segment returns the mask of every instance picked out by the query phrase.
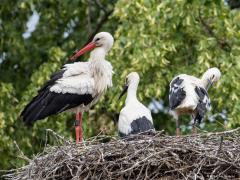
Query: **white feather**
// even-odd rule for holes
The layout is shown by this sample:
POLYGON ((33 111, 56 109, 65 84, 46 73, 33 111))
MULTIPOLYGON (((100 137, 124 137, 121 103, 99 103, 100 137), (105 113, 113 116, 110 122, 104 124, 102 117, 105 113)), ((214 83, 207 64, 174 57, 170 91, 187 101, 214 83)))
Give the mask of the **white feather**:
POLYGON ((131 127, 131 123, 135 120, 144 116, 153 123, 151 113, 149 109, 147 108, 141 103, 136 99, 135 100, 129 101, 125 106, 120 112, 118 124, 118 128, 119 132, 126 134, 128 134, 132 131, 131 127))
POLYGON ((64 67, 65 73, 64 71, 63 77, 56 81, 55 85, 53 85, 50 89, 51 92, 61 93, 80 94, 80 95, 85 94, 90 94, 94 96, 103 93, 107 88, 112 86, 112 68, 111 64, 107 61, 105 60, 101 60, 101 61, 79 62, 65 65, 64 67))
POLYGON ((63 65, 65 66, 63 68, 65 71, 63 75, 63 77, 67 77, 77 75, 83 74, 87 74, 90 75, 90 62, 75 62, 75 63, 63 65))
POLYGON ((55 85, 53 85, 50 89, 51 92, 61 93, 66 94, 64 93, 77 94, 81 95, 84 94, 94 94, 94 79, 86 74, 82 74, 73 76, 65 77, 64 77, 58 80, 55 85))
POLYGON ((199 99, 198 95, 196 94, 195 89, 196 86, 204 88, 203 84, 200 79, 196 78, 196 77, 184 74, 177 76, 184 80, 181 85, 181 86, 186 93, 186 97, 183 101, 178 107, 179 108, 184 108, 195 109, 198 103, 199 99))
MULTIPOLYGON (((176 92, 179 88, 183 88, 186 94, 186 96, 179 106, 178 105, 171 113, 176 119, 183 109, 188 109, 189 111, 190 112, 195 110, 198 104, 200 99, 198 95, 195 90, 196 87, 199 87, 205 89, 207 88, 209 81, 215 82, 218 81, 221 75, 219 69, 215 68, 209 68, 203 75, 201 79, 196 77, 184 74, 179 75, 177 76, 171 81, 170 86, 170 92, 176 92), (175 85, 172 89, 171 86, 172 82, 178 77, 184 81, 178 86, 179 85, 175 85)), ((206 95, 205 95, 202 101, 206 106, 207 111, 211 110, 210 102, 210 98, 206 95)), ((171 96, 171 94, 168 95, 171 96)))

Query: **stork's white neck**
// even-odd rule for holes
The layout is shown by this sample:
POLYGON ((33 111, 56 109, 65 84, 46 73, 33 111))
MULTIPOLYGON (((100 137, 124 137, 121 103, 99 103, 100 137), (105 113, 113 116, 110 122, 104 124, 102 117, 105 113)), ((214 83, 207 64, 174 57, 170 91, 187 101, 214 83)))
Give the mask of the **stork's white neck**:
POLYGON ((138 101, 137 98, 137 89, 139 81, 132 81, 129 85, 127 93, 127 97, 125 103, 126 104, 133 101, 138 101))
POLYGON ((106 53, 106 49, 105 51, 104 47, 99 47, 95 48, 95 49, 91 51, 89 61, 94 61, 105 60, 106 53))
POLYGON ((107 88, 112 86, 112 68, 111 64, 107 61, 105 60, 106 50, 102 47, 97 47, 91 52, 90 56, 89 61, 91 65, 91 72, 95 82, 95 90, 96 94, 100 94, 104 92, 107 88))

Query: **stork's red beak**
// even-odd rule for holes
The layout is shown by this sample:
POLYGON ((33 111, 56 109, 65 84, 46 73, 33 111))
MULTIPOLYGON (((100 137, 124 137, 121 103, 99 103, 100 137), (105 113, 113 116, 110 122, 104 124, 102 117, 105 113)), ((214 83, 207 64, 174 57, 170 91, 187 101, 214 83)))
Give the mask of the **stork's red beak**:
POLYGON ((97 45, 93 42, 90 42, 90 43, 85 46, 85 47, 80 50, 76 52, 76 54, 71 57, 70 56, 70 60, 75 60, 80 56, 89 51, 95 48, 96 46, 97 45))

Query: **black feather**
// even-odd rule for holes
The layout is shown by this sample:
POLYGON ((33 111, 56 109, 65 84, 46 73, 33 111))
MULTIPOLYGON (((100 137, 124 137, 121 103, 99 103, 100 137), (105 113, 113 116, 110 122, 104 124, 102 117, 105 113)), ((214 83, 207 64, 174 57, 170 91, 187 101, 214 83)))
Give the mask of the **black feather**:
POLYGON ((146 119, 148 118, 144 116, 142 117, 132 121, 131 126, 132 131, 128 134, 127 134, 120 132, 119 131, 119 136, 121 137, 125 137, 131 134, 137 134, 143 132, 149 131, 150 130, 154 130, 154 127, 152 123, 149 119, 146 119))
POLYGON ((182 79, 179 78, 181 77, 177 77, 176 79, 172 81, 171 86, 171 88, 175 87, 176 85, 179 86, 181 85, 184 80, 182 79))
POLYGON ((138 133, 147 131, 151 129, 154 129, 153 125, 151 121, 147 119, 148 118, 144 116, 142 117, 137 119, 133 121, 132 120, 131 127, 132 131, 131 134, 136 134, 138 133))
POLYGON ((124 133, 123 133, 119 131, 120 132, 118 132, 120 137, 126 137, 128 135, 124 133))
POLYGON ((65 71, 66 70, 62 69, 54 73, 50 76, 50 80, 46 82, 43 86, 38 92, 43 91, 47 88, 48 88, 54 85, 56 81, 62 78, 65 71))
POLYGON ((174 109, 181 104, 184 99, 185 99, 186 95, 186 93, 180 85, 182 84, 183 80, 178 77, 174 80, 173 81, 170 86, 171 87, 170 90, 169 101, 170 109, 174 109))
POLYGON ((22 117, 24 122, 28 125, 32 125, 36 120, 39 120, 51 115, 59 113, 72 108, 76 107, 82 104, 86 105, 90 103, 93 99, 92 95, 88 94, 82 94, 84 95, 65 93, 66 94, 52 92, 49 90, 56 82, 58 80, 63 77, 65 70, 61 70, 53 74, 52 75, 50 80, 44 84, 44 86, 38 91, 38 95, 34 97, 30 103, 25 107, 20 116, 22 117))
POLYGON ((29 103, 21 114, 22 117, 24 122, 29 125, 33 124, 36 121, 42 119, 51 115, 60 113, 64 111, 78 106, 84 104, 82 105, 87 105, 92 102, 93 99, 92 95, 88 94, 83 94, 83 95, 64 93, 66 94, 51 92, 47 89, 43 92, 43 91, 37 96, 29 103))
POLYGON ((203 88, 199 87, 195 87, 195 91, 198 96, 199 96, 199 100, 198 104, 196 108, 197 113, 195 119, 193 120, 198 122, 198 124, 200 124, 205 115, 205 114, 207 111, 207 106, 208 106, 207 102, 204 102, 205 97, 206 98, 209 98, 208 95, 207 91, 203 88))

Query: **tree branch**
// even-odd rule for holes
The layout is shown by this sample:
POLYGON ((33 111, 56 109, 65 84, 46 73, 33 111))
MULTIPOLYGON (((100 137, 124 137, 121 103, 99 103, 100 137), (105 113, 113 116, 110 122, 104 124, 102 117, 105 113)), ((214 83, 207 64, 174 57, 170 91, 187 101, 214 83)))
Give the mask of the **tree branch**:
POLYGON ((95 4, 102 10, 103 10, 106 15, 108 12, 105 7, 101 4, 99 0, 94 0, 95 4))
POLYGON ((112 14, 113 10, 109 11, 108 13, 104 14, 104 15, 101 19, 97 24, 95 29, 93 30, 95 31, 91 31, 93 32, 89 35, 88 40, 85 45, 89 43, 93 38, 97 32, 101 29, 103 25, 108 19, 111 14, 112 14))
POLYGON ((87 24, 88 30, 91 34, 92 33, 92 29, 91 16, 91 1, 89 0, 86 2, 88 3, 87 12, 87 24))

